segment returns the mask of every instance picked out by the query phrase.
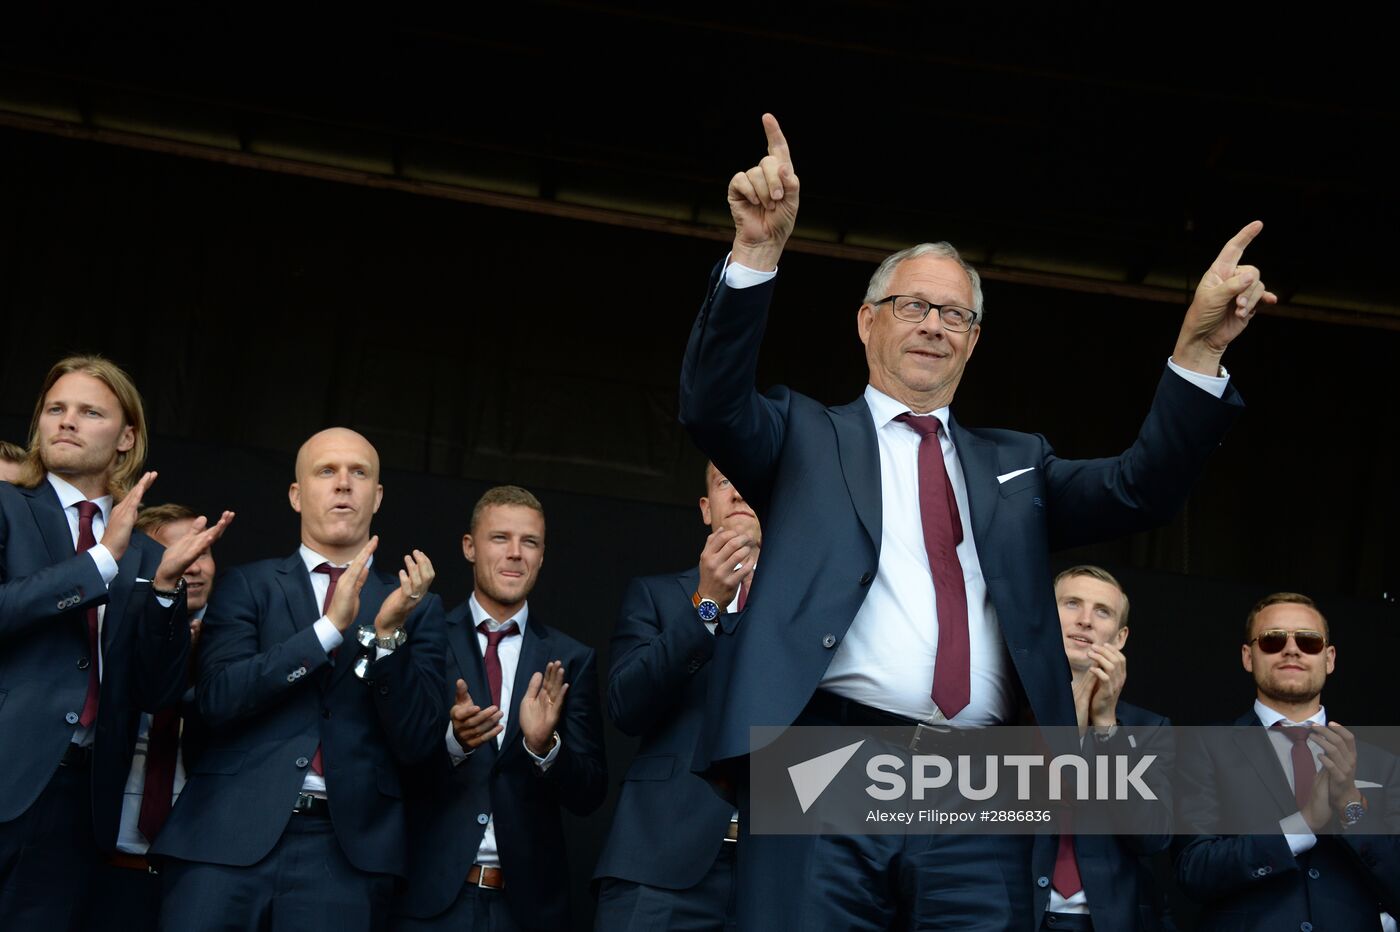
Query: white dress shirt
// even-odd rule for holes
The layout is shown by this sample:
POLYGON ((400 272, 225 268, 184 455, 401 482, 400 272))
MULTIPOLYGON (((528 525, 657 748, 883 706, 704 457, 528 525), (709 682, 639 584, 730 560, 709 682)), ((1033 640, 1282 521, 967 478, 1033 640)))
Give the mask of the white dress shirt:
MULTIPOLYGON (((499 750, 504 739, 512 703, 513 687, 523 643, 528 616, 528 603, 523 605, 518 613, 504 622, 497 622, 482 607, 473 593, 468 600, 474 627, 486 622, 489 630, 495 631, 513 622, 519 630, 519 634, 502 638, 498 643, 497 652, 502 674, 499 723, 502 729, 494 739, 499 750)), ((476 857, 476 863, 486 867, 500 867, 500 860, 497 846, 493 812, 490 816, 476 857)), ((446 737, 447 749, 454 764, 459 764, 473 752, 462 748, 449 722, 446 737)), ((526 752, 542 770, 547 770, 557 757, 562 741, 557 739, 545 757, 535 755, 524 742, 523 735, 521 741, 526 752)), ((488 644, 486 633, 476 630, 479 651, 484 659, 488 644)), ((491 704, 490 697, 472 697, 476 704, 483 708, 491 704)))
MULTIPOLYGON (((1274 728, 1275 724, 1281 722, 1286 726, 1298 726, 1309 724, 1325 727, 1327 723, 1325 708, 1320 706, 1318 712, 1302 722, 1293 722, 1280 713, 1255 699, 1254 711, 1267 731, 1269 740, 1278 758, 1290 790, 1296 792, 1292 758, 1292 741, 1274 728)), ((1312 848, 1316 843, 1316 836, 1308 826, 1301 812, 1296 812, 1280 821, 1280 828, 1294 856, 1312 848)), ((1319 758, 1323 750, 1315 741, 1309 740, 1307 745, 1312 755, 1315 769, 1321 770, 1319 758)))

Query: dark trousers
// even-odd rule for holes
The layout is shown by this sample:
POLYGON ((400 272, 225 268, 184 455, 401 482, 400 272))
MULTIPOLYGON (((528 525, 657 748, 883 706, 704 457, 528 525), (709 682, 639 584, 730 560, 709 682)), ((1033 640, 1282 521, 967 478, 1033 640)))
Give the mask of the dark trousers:
POLYGON ((735 908, 734 896, 736 865, 736 845, 727 842, 722 845, 713 865, 704 877, 693 887, 677 890, 648 886, 614 878, 606 878, 600 883, 594 928, 600 932, 718 932, 734 928, 735 908))
MULTIPOLYGON (((464 884, 458 896, 450 907, 438 916, 428 919, 401 917, 395 919, 394 932, 480 932, 524 932, 524 927, 517 924, 510 914, 503 891, 464 884)), ((598 925, 599 932, 603 932, 606 927, 598 925)), ((562 884, 566 878, 558 878, 562 884)))
MULTIPOLYGON (((97 861, 92 822, 90 766, 60 765, 43 792, 20 817, 0 825, 0 926, 6 929, 63 932, 77 928, 97 861)), ((21 749, 9 748, 6 753, 17 753, 21 749)))
POLYGON ((96 868, 90 890, 85 918, 82 926, 83 932, 153 932, 157 929, 161 899, 161 877, 148 871, 122 866, 115 866, 104 861, 96 868))
POLYGON ((159 927, 170 932, 380 932, 388 929, 394 882, 390 875, 364 873, 345 858, 328 817, 296 813, 273 850, 258 863, 245 867, 172 860, 162 866, 163 896, 159 927))

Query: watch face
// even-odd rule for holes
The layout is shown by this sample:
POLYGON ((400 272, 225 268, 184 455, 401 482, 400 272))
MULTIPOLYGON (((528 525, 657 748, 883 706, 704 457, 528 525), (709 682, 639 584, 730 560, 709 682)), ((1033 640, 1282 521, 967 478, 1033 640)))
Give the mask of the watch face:
POLYGON ((701 620, 705 622, 711 622, 715 620, 719 613, 719 607, 717 603, 709 599, 702 599, 698 607, 698 613, 701 620))

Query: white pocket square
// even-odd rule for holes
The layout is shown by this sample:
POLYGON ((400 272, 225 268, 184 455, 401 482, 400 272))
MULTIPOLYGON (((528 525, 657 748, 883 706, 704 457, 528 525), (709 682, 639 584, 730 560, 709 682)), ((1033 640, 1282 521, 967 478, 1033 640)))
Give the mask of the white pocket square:
POLYGON ((1357 788, 1382 788, 1382 784, 1364 780, 1355 780, 1354 783, 1357 788))
POLYGON ((1011 479, 1036 469, 1032 466, 1013 471, 996 477, 999 484, 1003 484, 1011 479))

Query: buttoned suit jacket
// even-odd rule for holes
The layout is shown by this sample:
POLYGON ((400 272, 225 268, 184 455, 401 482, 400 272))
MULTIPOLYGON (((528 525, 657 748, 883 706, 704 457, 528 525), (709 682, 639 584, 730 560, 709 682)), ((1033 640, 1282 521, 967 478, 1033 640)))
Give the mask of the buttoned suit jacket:
POLYGON ((643 739, 624 778, 610 833, 595 871, 595 878, 612 877, 660 888, 685 889, 697 884, 714 864, 733 809, 690 769, 701 728, 715 638, 698 618, 692 599, 700 577, 694 566, 683 573, 636 578, 629 585, 611 644, 612 663, 607 690, 610 716, 621 731, 643 739))
MULTIPOLYGON (((1144 859, 1167 849, 1170 842, 1170 808, 1163 808, 1155 825, 1133 824, 1133 832, 1120 835, 1080 834, 1074 837, 1076 860, 1095 928, 1147 932, 1173 932, 1175 926, 1165 912, 1165 902, 1144 859)), ((1137 740, 1131 749, 1118 740, 1103 748, 1105 754, 1132 753, 1133 749, 1155 750, 1170 739, 1165 733, 1172 726, 1168 718, 1119 700, 1116 715, 1122 737, 1131 734, 1137 740)), ((1034 903, 1037 929, 1050 901, 1050 889, 1060 836, 1037 834, 1032 853, 1032 875, 1036 880, 1034 903)), ((1149 784, 1165 802, 1171 799, 1170 784, 1149 784)), ((1170 759, 1153 761, 1158 772, 1165 774, 1171 767, 1170 759)))
MULTIPOLYGON (((532 610, 526 623, 512 689, 510 711, 499 748, 493 738, 454 767, 445 748, 446 727, 438 732, 436 757, 417 770, 410 802, 411 872, 397 911, 407 916, 425 920, 443 913, 456 900, 478 852, 488 819, 492 817, 508 909, 523 929, 569 929, 569 876, 561 808, 583 817, 602 803, 607 786, 595 651, 547 624, 532 610), (524 748, 518 710, 532 676, 554 660, 562 661, 569 688, 557 730, 562 744, 549 769, 541 771, 524 748)), ((447 690, 439 696, 444 711, 455 701, 455 683, 460 677, 479 706, 489 706, 491 694, 469 604, 465 602, 447 615, 447 690)))
POLYGON ((401 768, 427 758, 440 746, 447 719, 442 703, 444 640, 442 600, 429 592, 404 623, 406 643, 382 659, 373 660, 363 680, 351 671, 364 649, 354 640, 357 626, 372 626, 382 602, 400 583, 372 565, 361 592, 359 612, 332 660, 325 654, 313 626, 322 614, 299 552, 286 558, 252 563, 229 571, 219 582, 203 621, 196 697, 206 731, 204 749, 189 765, 187 782, 151 853, 160 856, 236 866, 250 866, 269 854, 285 830, 315 751, 320 745, 333 830, 348 861, 363 872, 403 875, 406 869, 406 835, 401 768))
MULTIPOLYGON (((1358 740, 1356 779, 1367 805, 1363 831, 1318 833, 1314 847, 1295 856, 1281 832, 1265 835, 1197 835, 1175 839, 1177 881, 1185 893, 1203 905, 1198 928, 1204 931, 1297 929, 1309 923, 1315 929, 1378 930, 1381 910, 1400 917, 1400 760, 1381 749, 1358 740)), ((1180 805, 1187 824, 1209 826, 1218 815, 1250 812, 1272 822, 1299 810, 1278 757, 1258 716, 1251 710, 1234 722, 1235 730, 1202 743, 1195 760, 1203 766, 1182 767, 1180 805)))
MULTIPOLYGON (((750 725, 789 726, 809 701, 861 606, 878 569, 882 529, 882 496, 878 442, 865 398, 833 409, 780 385, 762 396, 754 388, 757 360, 774 281, 741 290, 727 287, 719 264, 689 338, 680 380, 680 419, 700 448, 745 495, 765 527, 764 566, 742 615, 723 616, 712 667, 705 730, 694 765, 700 770, 731 768, 749 752, 750 725)), ((1009 657, 1008 669, 1038 723, 1058 725, 1074 724, 1069 671, 1053 596, 1050 551, 1124 535, 1166 522, 1176 511, 1242 404, 1232 387, 1221 400, 1166 371, 1135 442, 1120 456, 1085 460, 1059 459, 1043 436, 1006 430, 968 429, 949 416, 950 433, 964 473, 974 544, 1009 657), (996 477, 1028 469, 1003 483, 996 477)))
POLYGON ((102 674, 93 748, 92 799, 95 844, 108 851, 115 850, 125 785, 137 737, 135 725, 141 711, 153 711, 177 702, 185 686, 189 641, 184 598, 164 608, 150 589, 164 549, 140 531, 133 531, 129 546, 118 563, 118 573, 108 588, 90 555, 76 553, 67 517, 51 484, 45 480, 32 490, 0 482, 0 747, 5 748, 5 765, 0 768, 0 821, 12 821, 28 809, 48 784, 71 742, 86 696, 91 662, 86 615, 88 608, 106 603, 101 632, 102 674))

